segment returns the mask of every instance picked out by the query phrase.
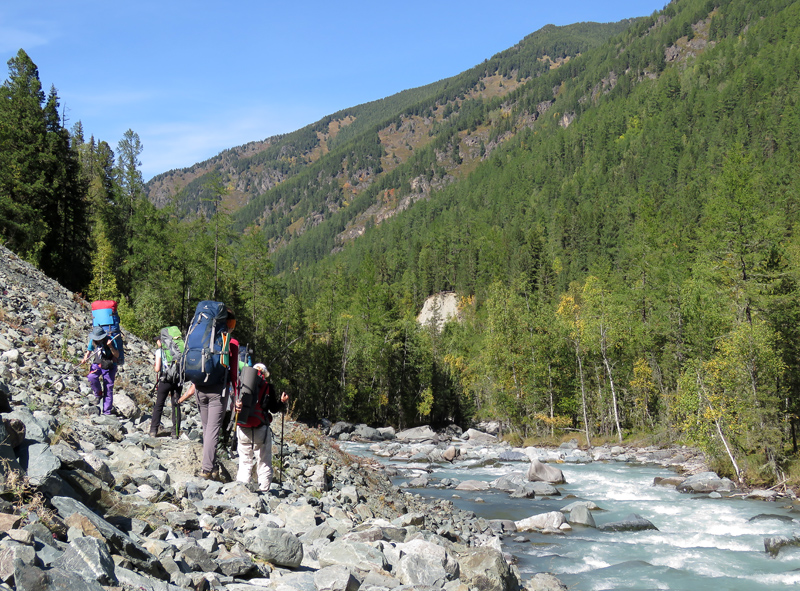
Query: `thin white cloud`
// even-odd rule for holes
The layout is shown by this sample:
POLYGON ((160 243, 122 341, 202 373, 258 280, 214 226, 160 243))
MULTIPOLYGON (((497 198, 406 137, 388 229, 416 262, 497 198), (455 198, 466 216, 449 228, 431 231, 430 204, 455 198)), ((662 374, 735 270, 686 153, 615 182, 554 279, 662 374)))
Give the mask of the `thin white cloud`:
POLYGON ((19 29, 0 26, 0 54, 4 55, 8 54, 15 55, 20 48, 25 49, 27 53, 32 48, 45 45, 49 42, 48 38, 41 34, 19 29))

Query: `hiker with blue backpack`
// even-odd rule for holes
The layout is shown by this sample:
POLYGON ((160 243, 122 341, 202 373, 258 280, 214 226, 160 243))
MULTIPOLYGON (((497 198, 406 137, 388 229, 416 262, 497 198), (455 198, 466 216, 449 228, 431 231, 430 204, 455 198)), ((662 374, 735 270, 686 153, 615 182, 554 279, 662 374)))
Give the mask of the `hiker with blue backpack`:
POLYGON ((161 416, 168 396, 171 400, 172 422, 171 437, 176 440, 180 434, 181 412, 179 400, 183 386, 183 378, 179 365, 185 346, 179 327, 174 326, 163 328, 156 343, 154 367, 157 377, 156 399, 154 405, 149 431, 150 437, 157 437, 161 423, 161 416))
POLYGON ((237 379, 237 359, 231 359, 230 350, 231 333, 235 327, 236 321, 233 311, 220 302, 202 301, 198 305, 193 319, 186 334, 184 355, 182 356, 184 379, 192 383, 181 399, 194 395, 200 411, 203 443, 202 461, 199 476, 204 479, 219 479, 219 469, 216 463, 216 450, 226 408, 229 402, 229 384, 237 379))
POLYGON ((97 403, 102 402, 102 414, 111 416, 113 407, 113 390, 117 369, 117 360, 119 356, 119 352, 110 338, 105 329, 100 326, 95 326, 89 336, 86 353, 81 361, 81 365, 91 358, 90 372, 87 377, 97 403))

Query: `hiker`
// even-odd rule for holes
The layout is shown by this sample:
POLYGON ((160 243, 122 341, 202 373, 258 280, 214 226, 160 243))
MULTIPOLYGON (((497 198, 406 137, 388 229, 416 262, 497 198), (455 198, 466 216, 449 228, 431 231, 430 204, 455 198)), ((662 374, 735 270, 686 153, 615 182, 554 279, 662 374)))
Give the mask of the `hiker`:
MULTIPOLYGON (((258 383, 254 389, 257 393, 250 415, 245 422, 237 422, 237 435, 239 462, 237 481, 247 483, 249 482, 253 466, 255 463, 259 492, 265 493, 269 491, 273 476, 272 461, 272 435, 270 427, 273 412, 284 412, 289 396, 283 391, 279 400, 274 388, 267 380, 270 374, 265 365, 257 362, 253 367, 258 373, 258 383)), ((237 415, 243 409, 242 397, 238 397, 233 407, 237 415)))
POLYGON ((227 354, 230 334, 235 327, 236 320, 232 311, 219 302, 204 301, 199 304, 192 325, 186 337, 186 352, 184 366, 186 378, 192 382, 187 391, 178 401, 183 401, 194 394, 200 413, 202 430, 203 448, 200 478, 218 480, 221 475, 216 461, 216 451, 226 407, 228 403, 228 389, 230 381, 236 379, 237 374, 229 366, 236 366, 236 360, 231 361, 227 354), (215 350, 222 352, 212 354, 211 359, 206 359, 202 348, 196 348, 194 342, 197 337, 202 339, 204 334, 213 334, 220 340, 214 344, 215 350), (193 330, 198 321, 208 325, 208 330, 193 330), (209 329, 213 323, 215 330, 209 329), (213 375, 205 372, 215 371, 213 375))
POLYGON ((90 372, 87 377, 94 394, 95 402, 103 401, 102 414, 111 416, 113 407, 113 390, 117 369, 117 361, 119 354, 108 334, 101 326, 95 326, 90 334, 86 352, 82 360, 81 365, 91 358, 90 372))
POLYGON ((171 401, 172 415, 172 421, 171 438, 177 439, 180 433, 181 413, 179 400, 183 384, 179 381, 175 383, 169 381, 166 372, 167 364, 162 347, 162 342, 160 338, 156 340, 155 358, 153 367, 158 378, 156 396, 149 431, 150 437, 157 437, 166 400, 169 395, 171 401))

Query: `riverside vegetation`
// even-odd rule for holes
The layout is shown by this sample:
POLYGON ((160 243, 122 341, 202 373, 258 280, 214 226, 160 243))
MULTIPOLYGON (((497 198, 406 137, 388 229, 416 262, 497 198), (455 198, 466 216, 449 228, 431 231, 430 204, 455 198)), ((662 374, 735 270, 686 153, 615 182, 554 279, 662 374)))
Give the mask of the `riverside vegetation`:
POLYGON ((137 169, 140 139, 129 130, 114 153, 106 142, 86 138, 79 122, 69 131, 60 126, 56 91, 45 98, 34 61, 23 51, 11 60, 0 109, 0 234, 11 249, 90 298, 119 299, 126 329, 149 338, 163 325, 186 325, 197 301, 211 297, 230 304, 238 314, 237 336, 267 362, 303 418, 327 417, 395 427, 499 419, 516 439, 579 436, 583 445, 635 437, 702 446, 716 470, 742 483, 798 485, 796 427, 800 408, 798 194, 800 123, 800 4, 790 0, 677 0, 650 16, 617 23, 546 27, 460 76, 338 113, 293 134, 239 147, 189 169, 165 173, 145 184, 137 169), (428 296, 448 289, 460 295, 460 321, 437 331, 418 327, 414 317, 428 296))

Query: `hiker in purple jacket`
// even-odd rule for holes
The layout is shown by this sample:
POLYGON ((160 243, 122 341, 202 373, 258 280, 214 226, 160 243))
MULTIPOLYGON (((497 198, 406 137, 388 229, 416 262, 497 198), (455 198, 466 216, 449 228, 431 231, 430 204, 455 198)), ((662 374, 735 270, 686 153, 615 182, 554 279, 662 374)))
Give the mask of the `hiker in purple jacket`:
POLYGON ((119 354, 108 334, 103 328, 98 326, 93 329, 87 346, 87 350, 81 362, 81 365, 91 358, 90 372, 87 377, 94 394, 95 402, 103 401, 102 414, 111 416, 113 405, 113 388, 117 370, 117 361, 119 354))

